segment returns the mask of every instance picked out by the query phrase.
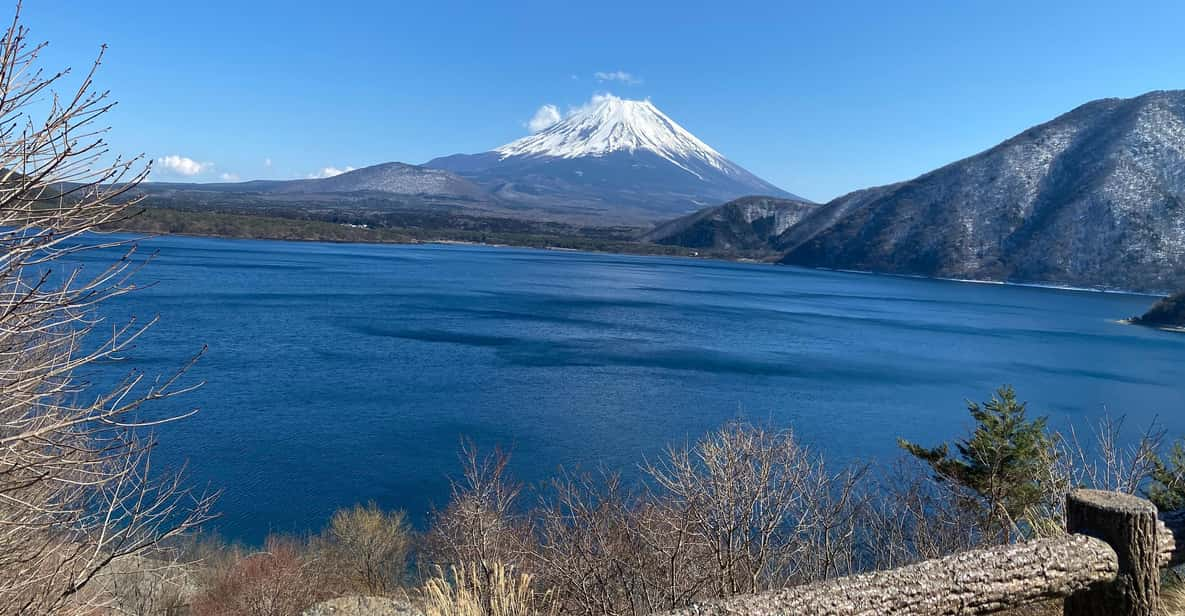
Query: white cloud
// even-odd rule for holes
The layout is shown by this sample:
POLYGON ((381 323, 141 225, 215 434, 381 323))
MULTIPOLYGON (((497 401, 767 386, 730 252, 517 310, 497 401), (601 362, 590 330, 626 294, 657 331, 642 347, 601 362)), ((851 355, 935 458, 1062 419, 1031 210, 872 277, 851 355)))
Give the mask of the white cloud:
POLYGON ((579 106, 569 107, 567 114, 567 116, 571 116, 575 114, 589 109, 596 106, 605 101, 610 100, 622 100, 611 93, 594 93, 587 102, 579 106))
POLYGON ((319 171, 308 175, 307 177, 311 179, 316 179, 333 177, 347 172, 355 170, 355 168, 351 166, 347 166, 344 168, 338 168, 331 166, 323 168, 319 171))
POLYGON ((537 133, 557 123, 562 119, 559 110, 555 105, 549 104, 544 104, 537 110, 528 122, 527 126, 532 133, 537 133))
POLYGON ((240 176, 237 174, 228 172, 224 172, 219 176, 221 180, 228 182, 234 182, 240 180, 240 176))
POLYGON ((184 156, 176 155, 170 155, 155 159, 156 163, 165 169, 174 173, 185 176, 194 176, 210 170, 214 167, 214 163, 210 162, 199 162, 195 160, 184 156))
POLYGON ((263 165, 267 168, 271 168, 273 163, 272 158, 268 157, 263 160, 263 165))
MULTIPOLYGON (((569 106, 566 113, 561 113, 556 105, 544 104, 538 109, 529 121, 523 124, 533 133, 537 133, 557 123, 566 117, 570 117, 576 114, 590 109, 606 101, 622 100, 610 92, 593 93, 588 101, 576 106, 569 106)), ((326 177, 310 175, 309 177, 326 177)))
POLYGON ((634 85, 642 83, 642 79, 624 71, 619 70, 617 71, 606 72, 598 71, 593 75, 596 80, 600 82, 614 81, 623 83, 629 85, 634 85))

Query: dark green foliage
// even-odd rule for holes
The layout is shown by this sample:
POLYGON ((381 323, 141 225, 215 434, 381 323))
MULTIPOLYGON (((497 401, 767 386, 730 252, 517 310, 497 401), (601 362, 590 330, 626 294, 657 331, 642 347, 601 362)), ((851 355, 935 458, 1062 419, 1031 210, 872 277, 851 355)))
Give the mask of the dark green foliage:
POLYGON ((302 240, 334 242, 391 242, 400 243, 414 241, 408 233, 396 230, 374 229, 331 221, 276 217, 251 214, 205 211, 201 212, 176 210, 160 208, 146 208, 127 219, 109 225, 106 230, 113 230, 155 234, 172 234, 252 239, 302 240))
POLYGON ((1151 477, 1152 482, 1148 487, 1148 497, 1157 506, 1160 511, 1174 511, 1185 509, 1185 445, 1177 440, 1167 458, 1158 458, 1155 462, 1151 477))
MULTIPOLYGON (((144 233, 263 239, 391 243, 460 242, 620 253, 662 255, 687 255, 693 252, 685 248, 634 241, 641 231, 630 227, 580 227, 559 223, 523 221, 505 218, 426 213, 413 211, 374 213, 333 210, 310 213, 291 208, 218 210, 212 209, 174 209, 149 205, 132 218, 107 225, 104 230, 144 233)), ((731 256, 727 254, 707 253, 703 256, 731 256)))
POLYGON ((1148 312, 1141 316, 1133 318, 1131 322, 1143 325, 1167 327, 1185 327, 1185 291, 1158 301, 1148 312))
POLYGON ((985 403, 968 402, 968 409, 977 425, 968 438, 955 443, 956 454, 952 454, 948 443, 930 449, 899 439, 900 447, 930 466, 940 481, 949 482, 969 490, 979 497, 976 504, 989 530, 1006 532, 1024 518, 1026 510, 1041 503, 1046 490, 1039 479, 1056 455, 1056 438, 1047 433, 1047 418, 1028 419, 1025 402, 1018 402, 1012 386, 1003 386, 985 403))

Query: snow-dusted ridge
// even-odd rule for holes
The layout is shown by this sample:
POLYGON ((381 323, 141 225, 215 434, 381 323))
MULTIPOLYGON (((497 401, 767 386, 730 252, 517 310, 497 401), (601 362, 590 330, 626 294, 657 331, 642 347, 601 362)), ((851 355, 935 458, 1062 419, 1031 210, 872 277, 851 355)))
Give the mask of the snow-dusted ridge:
POLYGON ((570 159, 592 156, 601 156, 620 151, 632 153, 638 150, 650 151, 693 175, 703 178, 693 169, 699 162, 728 175, 735 175, 738 169, 718 152, 683 128, 647 100, 629 100, 610 95, 600 95, 559 122, 537 133, 494 149, 502 160, 513 157, 550 157, 570 159))

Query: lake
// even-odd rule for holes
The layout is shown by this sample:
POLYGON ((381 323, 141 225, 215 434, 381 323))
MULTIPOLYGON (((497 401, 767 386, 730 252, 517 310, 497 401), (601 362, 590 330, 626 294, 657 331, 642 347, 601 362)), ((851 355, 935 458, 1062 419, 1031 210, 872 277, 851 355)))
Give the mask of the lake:
POLYGON ((318 531, 336 508, 371 499, 421 520, 432 505, 444 505, 461 437, 512 449, 514 475, 531 484, 559 468, 607 468, 631 475, 644 458, 738 417, 788 427, 838 461, 891 459, 898 435, 927 444, 963 435, 969 424, 964 401, 986 399, 999 384, 1013 383, 1032 411, 1083 429, 1106 412, 1125 416, 1132 432, 1156 420, 1173 435, 1185 434, 1185 336, 1118 324, 1115 320, 1143 312, 1154 300, 1145 296, 905 278, 710 261, 452 245, 399 246, 298 243, 172 237, 144 240, 140 250, 159 253, 136 279, 154 285, 109 303, 103 310, 112 317, 161 318, 117 368, 158 372, 180 365, 204 344, 210 348, 187 379, 207 384, 171 405, 202 408, 196 417, 160 429, 159 460, 174 466, 187 459, 192 480, 223 489, 216 526, 227 537, 258 543, 268 531, 318 531))

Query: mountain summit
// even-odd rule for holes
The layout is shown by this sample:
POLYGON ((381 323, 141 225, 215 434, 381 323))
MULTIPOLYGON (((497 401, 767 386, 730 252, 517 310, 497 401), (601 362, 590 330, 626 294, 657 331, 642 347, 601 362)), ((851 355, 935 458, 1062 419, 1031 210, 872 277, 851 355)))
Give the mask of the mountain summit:
POLYGON ((634 153, 639 150, 647 150, 698 177, 694 167, 702 164, 727 174, 734 174, 738 168, 709 146, 687 131, 659 110, 649 101, 626 100, 610 95, 595 97, 592 103, 574 112, 567 118, 539 132, 500 147, 495 150, 503 159, 518 156, 533 156, 567 158, 601 156, 620 151, 634 153))
POLYGON ((628 100, 603 94, 548 128, 482 154, 449 156, 428 162, 425 166, 451 171, 487 187, 501 200, 583 216, 653 221, 755 193, 790 198, 794 196, 761 179, 732 162, 671 119, 649 101, 628 100))

